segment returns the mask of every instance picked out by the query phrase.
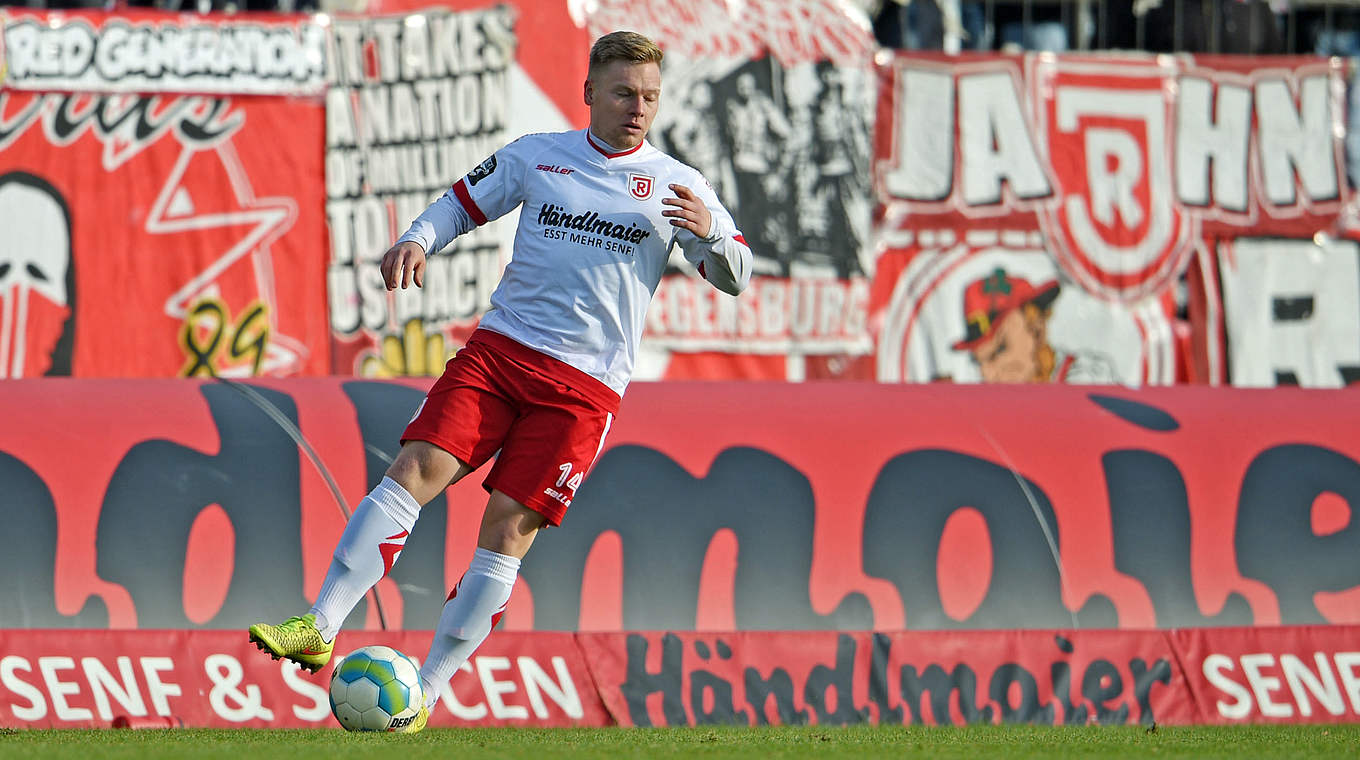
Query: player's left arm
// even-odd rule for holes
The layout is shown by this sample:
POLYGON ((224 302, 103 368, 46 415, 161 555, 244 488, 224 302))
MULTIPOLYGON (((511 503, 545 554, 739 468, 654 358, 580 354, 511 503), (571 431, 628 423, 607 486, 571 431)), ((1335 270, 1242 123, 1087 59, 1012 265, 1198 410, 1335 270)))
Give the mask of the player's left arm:
POLYGON ((695 265, 702 276, 719 290, 732 295, 738 295, 748 286, 752 267, 752 252, 731 217, 706 182, 700 179, 694 188, 676 183, 668 185, 674 196, 662 199, 667 208, 663 213, 678 230, 677 238, 688 261, 695 265))

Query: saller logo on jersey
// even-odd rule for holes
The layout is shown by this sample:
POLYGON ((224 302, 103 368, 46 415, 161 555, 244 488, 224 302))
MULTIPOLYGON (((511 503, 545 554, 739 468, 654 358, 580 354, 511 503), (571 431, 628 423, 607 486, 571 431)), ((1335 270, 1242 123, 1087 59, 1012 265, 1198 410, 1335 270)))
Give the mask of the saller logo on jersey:
POLYGON ((639 200, 644 200, 650 197, 652 193, 654 182, 654 177, 648 175, 636 173, 630 173, 628 177, 629 189, 632 196, 639 200))
POLYGON ((493 154, 467 174, 468 183, 473 186, 493 173, 497 165, 496 157, 493 154))

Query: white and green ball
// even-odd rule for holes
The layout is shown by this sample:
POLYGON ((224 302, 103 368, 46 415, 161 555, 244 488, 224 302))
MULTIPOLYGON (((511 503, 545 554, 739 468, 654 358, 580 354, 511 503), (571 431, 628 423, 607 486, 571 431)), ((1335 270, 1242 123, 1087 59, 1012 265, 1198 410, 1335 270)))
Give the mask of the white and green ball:
POLYGON ((332 713, 344 728, 351 731, 395 731, 409 724, 420 711, 423 700, 418 668, 408 656, 387 646, 374 645, 360 648, 347 655, 334 668, 329 689, 329 696, 332 713))

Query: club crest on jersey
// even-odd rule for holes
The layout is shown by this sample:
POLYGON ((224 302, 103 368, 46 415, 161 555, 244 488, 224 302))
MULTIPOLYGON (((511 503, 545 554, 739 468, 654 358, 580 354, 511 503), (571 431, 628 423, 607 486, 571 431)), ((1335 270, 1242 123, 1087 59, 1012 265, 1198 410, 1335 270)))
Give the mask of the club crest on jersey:
POLYGON ((468 184, 474 186, 480 181, 492 174, 498 165, 494 154, 480 164, 467 174, 468 184))
POLYGON ((628 182, 630 194, 635 198, 639 200, 645 200, 652 195, 655 178, 649 175, 637 173, 630 173, 628 176, 628 182))

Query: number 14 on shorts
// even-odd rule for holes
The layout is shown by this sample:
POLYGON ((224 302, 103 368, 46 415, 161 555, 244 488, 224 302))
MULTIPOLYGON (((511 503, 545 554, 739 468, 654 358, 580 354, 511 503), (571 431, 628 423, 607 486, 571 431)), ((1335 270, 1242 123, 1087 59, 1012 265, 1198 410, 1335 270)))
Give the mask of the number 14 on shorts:
POLYGON ((573 495, 583 480, 584 474, 583 472, 572 473, 573 466, 569 461, 558 466, 561 473, 555 484, 559 489, 564 486, 571 490, 573 495))
POLYGON ((569 462, 559 465, 560 475, 556 481, 555 486, 545 489, 545 494, 568 506, 576 491, 583 479, 585 473, 580 471, 573 473, 573 465, 569 462), (570 490, 570 495, 565 494, 560 489, 565 488, 570 490))

